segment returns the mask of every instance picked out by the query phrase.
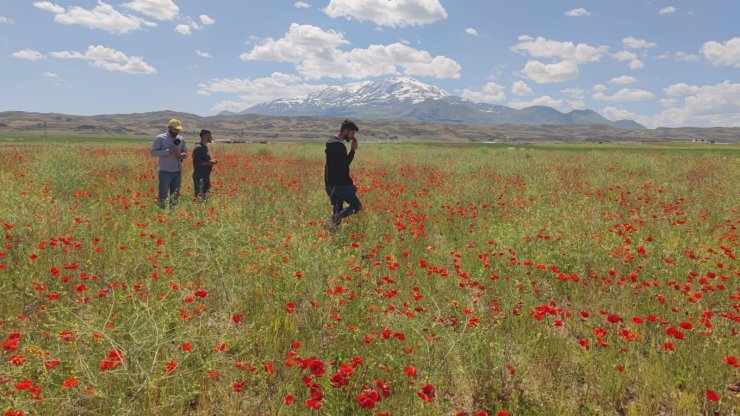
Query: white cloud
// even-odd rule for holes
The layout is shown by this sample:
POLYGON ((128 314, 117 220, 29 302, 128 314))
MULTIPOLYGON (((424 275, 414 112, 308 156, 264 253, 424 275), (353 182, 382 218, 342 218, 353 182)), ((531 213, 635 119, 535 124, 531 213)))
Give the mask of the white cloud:
POLYGON ((198 17, 203 25, 207 26, 211 25, 215 23, 215 22, 216 21, 207 15, 203 14, 198 17))
POLYGON ((699 55, 687 53, 682 51, 678 51, 675 55, 675 59, 679 61, 686 62, 696 62, 701 60, 701 57, 699 55))
POLYGON ((606 86, 601 84, 597 84, 592 87, 592 91, 597 92, 601 92, 606 91, 610 88, 606 86))
POLYGON ((566 60, 551 64, 545 64, 539 61, 533 60, 529 60, 521 72, 526 77, 540 84, 544 84, 557 83, 577 79, 580 74, 577 62, 566 60))
POLYGON ((598 61, 608 49, 605 45, 596 47, 582 43, 564 42, 552 40, 541 37, 533 38, 526 35, 518 37, 519 43, 511 47, 511 51, 527 54, 533 57, 560 59, 556 62, 547 64, 537 60, 529 60, 521 72, 526 77, 540 84, 555 83, 576 79, 580 76, 579 63, 598 61))
POLYGON ((691 86, 684 83, 677 83, 679 84, 674 84, 668 87, 663 89, 664 93, 669 96, 673 96, 673 97, 690 95, 695 94, 699 91, 699 87, 695 86, 691 86))
POLYGON ((684 84, 678 84, 667 88, 677 95, 685 95, 682 106, 676 106, 664 110, 655 117, 656 123, 669 126, 674 125, 678 126, 683 125, 740 127, 740 83, 731 82, 728 80, 715 85, 697 86, 691 86, 684 84))
POLYGON ((637 78, 630 76, 628 76, 624 75, 626 76, 615 77, 608 81, 611 84, 619 85, 623 85, 638 82, 637 78))
POLYGON ((671 98, 667 99, 661 99, 659 100, 662 107, 666 107, 668 108, 673 107, 677 104, 679 100, 675 98, 671 98))
POLYGON ((334 18, 340 17, 353 18, 359 21, 371 21, 380 26, 397 27, 426 25, 447 18, 447 12, 438 0, 330 0, 329 5, 323 10, 327 15, 334 18))
POLYGON ((54 81, 55 86, 66 87, 70 87, 70 85, 61 77, 57 74, 52 72, 45 72, 41 75, 43 76, 50 79, 54 81))
POLYGON ((579 88, 566 88, 560 91, 560 92, 568 95, 573 98, 583 98, 585 93, 586 93, 586 90, 579 88))
POLYGON ((294 3, 294 7, 297 8, 311 8, 311 5, 303 1, 298 1, 294 3))
POLYGON ((63 24, 76 24, 93 29, 99 29, 112 33, 123 34, 140 29, 144 26, 154 27, 156 24, 132 15, 122 14, 116 10, 109 4, 99 1, 95 7, 90 10, 77 6, 73 6, 68 9, 47 1, 42 1, 33 3, 36 8, 55 14, 54 21, 63 24))
POLYGON ((585 109, 586 105, 585 100, 585 96, 586 90, 579 88, 567 88, 560 91, 560 92, 569 96, 568 106, 572 109, 585 109))
MULTIPOLYGON (((185 18, 186 23, 177 25, 174 30, 178 33, 184 35, 191 35, 193 30, 200 30, 204 28, 201 26, 191 18, 185 18)), ((205 21, 210 21, 211 23, 216 22, 212 20, 208 20, 208 16, 203 15, 202 15, 200 20, 204 20, 203 17, 204 16, 206 17, 205 21)))
POLYGON ((17 59, 32 61, 36 61, 45 58, 44 55, 37 51, 29 49, 25 49, 12 53, 11 56, 17 59))
POLYGON ((668 6, 659 10, 659 14, 663 15, 675 13, 676 12, 676 8, 672 6, 668 6))
POLYGON ((643 62, 639 59, 637 54, 633 52, 627 51, 621 51, 611 55, 614 59, 618 61, 623 62, 628 61, 630 69, 636 70, 644 68, 643 62))
POLYGON ((634 119, 639 117, 636 114, 624 109, 613 107, 606 107, 601 110, 601 115, 610 120, 615 121, 627 119, 634 119))
POLYGON ((191 30, 191 26, 186 24, 178 24, 175 28, 174 30, 178 33, 184 35, 190 35, 192 34, 191 30))
POLYGON ((480 91, 475 91, 467 89, 463 90, 461 97, 473 102, 483 102, 488 103, 506 100, 505 87, 494 82, 489 82, 484 85, 480 91))
POLYGON ((475 28, 469 27, 470 28, 466 28, 465 31, 466 33, 472 36, 479 36, 479 34, 475 28))
POLYGON ((740 37, 735 37, 724 43, 721 43, 714 41, 707 42, 702 46, 701 51, 705 58, 714 65, 725 65, 737 67, 740 67, 740 37))
POLYGON ((4 16, 0 16, 0 24, 13 24, 13 22, 11 19, 4 16))
POLYGON ((213 57, 210 53, 198 50, 195 51, 195 52, 197 56, 204 58, 213 58, 213 57))
POLYGON ((328 87, 328 85, 320 84, 308 84, 303 82, 301 78, 294 75, 275 72, 268 77, 253 79, 241 79, 237 78, 225 79, 213 79, 207 83, 198 85, 198 94, 205 96, 222 93, 241 94, 239 101, 221 101, 211 109, 216 112, 225 110, 238 112, 256 104, 267 102, 280 98, 305 96, 310 93, 318 92, 328 87))
POLYGON ((46 1, 41 1, 33 3, 34 7, 38 8, 45 11, 55 14, 61 14, 65 12, 64 8, 56 4, 46 1))
POLYGON ((517 100, 512 101, 508 103, 509 107, 517 109, 521 109, 533 106, 547 106, 555 108, 559 110, 563 108, 563 100, 558 100, 553 98, 549 96, 542 96, 529 101, 517 100))
POLYGON ((630 49, 643 49, 654 48, 658 44, 630 36, 622 39, 624 47, 630 49))
POLYGON ((609 48, 605 46, 594 47, 583 43, 575 44, 572 42, 565 42, 550 40, 543 37, 534 38, 524 35, 517 38, 520 42, 512 47, 511 50, 521 53, 526 53, 534 57, 541 58, 558 58, 579 63, 598 61, 609 48))
POLYGON ((60 59, 77 59, 89 61, 92 66, 109 71, 121 72, 129 74, 149 74, 158 72, 155 68, 145 62, 142 57, 129 57, 122 52, 99 45, 96 46, 90 45, 87 50, 83 53, 75 51, 61 51, 49 53, 52 57, 60 59))
POLYGON ((639 89, 624 88, 612 95, 608 95, 603 92, 596 92, 591 97, 597 100, 621 102, 628 101, 644 101, 656 97, 653 93, 648 91, 639 89))
POLYGON ((583 8, 575 8, 563 13, 567 16, 571 17, 575 17, 590 16, 590 12, 583 8))
POLYGON ((165 21, 173 20, 179 13, 179 7, 171 0, 134 0, 127 3, 123 3, 122 6, 129 9, 134 10, 145 15, 161 20, 167 20, 165 21))
POLYGON ((516 80, 512 85, 511 91, 514 95, 519 96, 523 96, 532 95, 533 91, 526 82, 520 80, 516 80))
POLYGON ((294 23, 284 37, 276 40, 271 38, 266 39, 259 43, 250 51, 239 55, 242 60, 272 61, 294 63, 299 73, 308 79, 319 79, 324 77, 361 79, 369 77, 400 73, 410 76, 429 76, 439 78, 459 78, 461 66, 456 62, 444 56, 433 56, 426 51, 415 49, 399 42, 387 45, 371 45, 365 49, 355 48, 344 52, 340 47, 350 44, 341 33, 332 30, 326 31, 313 25, 301 25, 294 23))
POLYGON ((262 41, 249 52, 241 55, 242 60, 264 60, 297 63, 312 56, 319 55, 327 57, 339 52, 338 47, 349 44, 342 34, 333 30, 325 31, 317 26, 307 25, 301 25, 293 23, 284 37, 276 40, 269 38, 262 41))

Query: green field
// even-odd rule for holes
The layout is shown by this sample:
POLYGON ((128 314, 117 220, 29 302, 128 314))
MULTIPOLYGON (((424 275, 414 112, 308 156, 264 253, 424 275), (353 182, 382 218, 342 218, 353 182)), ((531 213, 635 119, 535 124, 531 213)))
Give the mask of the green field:
POLYGON ((331 208, 323 187, 323 148, 322 144, 214 145, 211 152, 220 162, 213 174, 214 194, 205 204, 193 202, 189 165, 183 177, 183 199, 173 211, 156 208, 156 158, 149 156, 149 140, 17 137, 0 140, 4 168, 0 177, 0 224, 4 238, 0 253, 0 343, 0 411, 8 415, 300 415, 734 415, 740 405, 740 261, 740 146, 678 144, 615 145, 361 144, 351 169, 365 209, 333 231, 324 227, 331 208))

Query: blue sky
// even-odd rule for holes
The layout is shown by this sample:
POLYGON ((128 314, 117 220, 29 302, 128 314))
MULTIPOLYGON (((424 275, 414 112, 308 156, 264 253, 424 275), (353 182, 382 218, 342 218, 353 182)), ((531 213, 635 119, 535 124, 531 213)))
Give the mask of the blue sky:
POLYGON ((84 115, 174 110, 209 116, 223 110, 239 111, 256 103, 318 91, 326 86, 402 75, 412 77, 472 100, 521 108, 537 104, 550 105, 562 111, 590 108, 611 119, 631 118, 648 126, 740 126, 740 0, 641 0, 605 1, 587 0, 307 0, 303 1, 195 0, 2 0, 0 7, 0 90, 4 91, 0 111, 20 110, 84 115))

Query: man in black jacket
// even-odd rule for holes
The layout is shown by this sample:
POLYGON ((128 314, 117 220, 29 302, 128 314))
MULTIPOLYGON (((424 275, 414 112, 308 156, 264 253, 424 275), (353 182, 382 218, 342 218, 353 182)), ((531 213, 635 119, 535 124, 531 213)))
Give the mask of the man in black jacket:
POLYGON ((201 141, 195 145, 192 156, 193 162, 193 171, 194 189, 197 202, 198 201, 207 199, 210 192, 211 184, 210 177, 213 166, 217 164, 217 160, 211 158, 207 145, 213 141, 212 132, 203 128, 200 133, 201 141))
POLYGON ((333 209, 333 214, 329 225, 338 226, 344 218, 355 213, 362 208, 361 202, 356 194, 356 189, 350 176, 350 171, 349 167, 354 158, 358 145, 355 135, 359 130, 356 124, 349 120, 344 120, 337 136, 331 138, 326 144, 325 184, 327 194, 330 198, 333 209), (351 150, 347 153, 345 142, 351 142, 351 150), (344 202, 348 203, 350 207, 344 208, 344 202))

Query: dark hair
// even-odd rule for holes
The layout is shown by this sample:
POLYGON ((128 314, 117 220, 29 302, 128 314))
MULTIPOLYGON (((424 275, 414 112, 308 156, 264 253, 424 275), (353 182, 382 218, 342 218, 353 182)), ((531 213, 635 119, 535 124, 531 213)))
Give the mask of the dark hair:
POLYGON ((212 133, 211 132, 211 131, 206 129, 202 129, 200 132, 200 137, 202 138, 207 135, 212 133))
POLYGON ((348 119, 345 119, 342 124, 340 128, 340 132, 345 130, 349 130, 357 132, 359 132, 359 129, 356 124, 352 121, 348 119))

